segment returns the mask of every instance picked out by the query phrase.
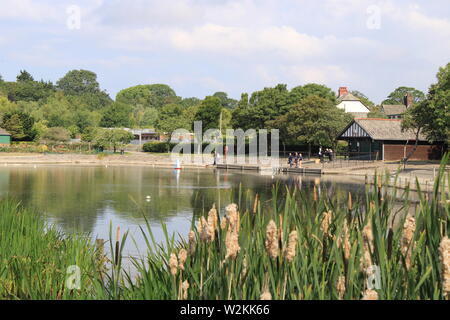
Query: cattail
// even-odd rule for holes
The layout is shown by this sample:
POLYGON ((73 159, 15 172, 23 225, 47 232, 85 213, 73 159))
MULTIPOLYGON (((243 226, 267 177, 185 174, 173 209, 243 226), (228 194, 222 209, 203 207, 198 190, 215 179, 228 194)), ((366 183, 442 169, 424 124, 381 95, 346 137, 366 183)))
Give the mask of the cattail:
POLYGON ((268 253, 271 258, 273 259, 277 258, 279 253, 278 234, 277 226, 273 220, 270 220, 269 224, 267 225, 266 234, 265 246, 268 253))
POLYGON ((373 252, 373 240, 372 225, 370 221, 369 222, 362 230, 363 242, 363 254, 362 258, 361 256, 363 269, 365 270, 372 265, 371 253, 373 252))
POLYGON ((178 254, 178 257, 179 269, 184 271, 185 270, 184 265, 187 259, 187 251, 185 249, 181 249, 178 254))
POLYGON ((173 253, 172 252, 170 256, 169 263, 170 272, 174 277, 177 273, 178 261, 177 256, 173 253))
POLYGON ((314 186, 313 191, 313 200, 316 201, 318 200, 317 190, 316 186, 314 186))
POLYGON ((201 241, 204 242, 208 241, 209 236, 208 223, 206 219, 202 216, 200 219, 199 224, 200 228, 199 232, 201 241))
POLYGON ((208 216, 208 223, 212 228, 214 231, 218 229, 218 218, 217 211, 214 204, 212 209, 209 211, 208 216))
POLYGON ((206 227, 206 231, 207 241, 209 242, 213 242, 215 239, 216 230, 217 226, 217 214, 214 208, 214 211, 209 213, 206 227))
POLYGON ((401 249, 403 256, 404 254, 407 269, 409 269, 411 265, 411 255, 413 248, 414 244, 413 242, 413 238, 416 227, 416 223, 414 218, 410 216, 408 216, 405 221, 403 228, 403 233, 401 241, 401 249))
POLYGON ((189 285, 189 284, 187 280, 185 280, 182 284, 181 286, 182 290, 182 298, 183 300, 187 300, 188 296, 188 290, 190 286, 189 285))
POLYGON ((378 300, 378 294, 375 290, 371 289, 368 289, 364 292, 362 300, 378 300))
POLYGON ((253 213, 256 214, 257 210, 258 200, 259 196, 260 195, 256 194, 253 207, 253 213))
POLYGON ((227 232, 225 240, 226 250, 226 255, 225 259, 229 258, 235 260, 240 250, 240 248, 238 240, 238 233, 229 229, 227 232))
POLYGON ((241 279, 242 279, 246 276, 247 272, 248 264, 247 260, 247 256, 244 256, 244 257, 242 261, 242 265, 243 267, 241 273, 241 279))
POLYGON ((188 237, 189 241, 189 253, 190 255, 194 255, 195 253, 195 233, 192 229, 189 233, 188 237))
POLYGON ((283 249, 283 236, 284 238, 283 229, 283 219, 282 215, 279 215, 279 221, 278 236, 279 246, 282 251, 283 249))
POLYGON ((337 239, 337 247, 339 248, 343 247, 345 260, 349 260, 351 252, 350 235, 347 223, 346 221, 344 225, 343 224, 343 229, 340 236, 337 239))
POLYGON ((297 231, 293 230, 295 231, 291 231, 288 238, 288 245, 286 251, 286 259, 290 262, 292 262, 296 255, 296 247, 298 238, 297 231))
POLYGON ((348 210, 352 210, 353 208, 352 196, 350 192, 348 194, 348 210))
POLYGON ((229 224, 229 229, 231 229, 233 231, 239 232, 240 224, 240 218, 239 214, 237 210, 237 205, 235 204, 230 204, 225 208, 226 212, 227 219, 229 224))
POLYGON ((331 235, 329 231, 329 228, 331 224, 332 218, 332 212, 330 211, 323 213, 323 216, 320 228, 324 235, 330 237, 331 235))
POLYGON ((226 227, 227 225, 227 219, 228 218, 224 217, 221 219, 220 226, 223 231, 226 227))
POLYGON ((446 297, 450 295, 450 239, 447 237, 445 237, 441 240, 439 249, 440 255, 440 259, 442 271, 442 284, 443 292, 446 297))
POLYGON ((270 292, 266 289, 262 294, 261 293, 260 300, 272 300, 272 296, 270 292))
POLYGON ((336 288, 338 293, 339 299, 340 300, 342 300, 344 296, 346 289, 345 280, 346 282, 345 276, 339 276, 336 284, 336 288))

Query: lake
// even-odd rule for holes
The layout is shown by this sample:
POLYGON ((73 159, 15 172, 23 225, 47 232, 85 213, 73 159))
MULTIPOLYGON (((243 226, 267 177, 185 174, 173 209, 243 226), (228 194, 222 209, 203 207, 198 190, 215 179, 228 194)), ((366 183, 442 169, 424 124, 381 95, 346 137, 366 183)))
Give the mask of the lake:
POLYGON ((43 165, 18 166, 9 165, 0 167, 0 195, 20 200, 22 204, 44 214, 48 221, 67 232, 82 232, 94 238, 108 239, 110 222, 114 231, 119 225, 122 232, 129 230, 136 243, 129 240, 124 252, 129 255, 145 254, 145 246, 139 227, 145 225, 144 216, 148 219, 157 240, 161 241, 165 238, 160 223, 165 222, 170 234, 175 233, 186 236, 190 229, 192 219, 209 210, 214 203, 223 211, 225 206, 233 202, 239 203, 239 193, 246 193, 249 200, 241 205, 241 211, 252 208, 255 195, 259 194, 263 206, 270 206, 273 185, 278 183, 292 187, 296 186, 308 192, 316 185, 319 192, 327 192, 331 194, 341 193, 345 197, 349 191, 353 193, 355 198, 364 194, 364 186, 359 179, 340 177, 322 177, 291 175, 261 175, 257 173, 208 169, 189 169, 177 170, 138 166, 75 166, 43 165))

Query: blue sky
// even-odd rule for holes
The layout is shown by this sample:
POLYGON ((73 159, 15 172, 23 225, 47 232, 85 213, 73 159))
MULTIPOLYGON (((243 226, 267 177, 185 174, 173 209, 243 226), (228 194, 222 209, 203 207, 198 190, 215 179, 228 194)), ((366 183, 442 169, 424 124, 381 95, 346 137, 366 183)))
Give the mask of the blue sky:
POLYGON ((360 90, 377 104, 391 91, 400 85, 411 86, 426 91, 429 85, 434 82, 438 68, 450 62, 450 3, 446 0, 411 1, 397 0, 239 0, 154 0, 115 0, 63 1, 0 0, 0 74, 7 80, 14 80, 20 69, 26 69, 37 79, 56 81, 70 69, 87 69, 96 72, 102 87, 114 97, 119 90, 133 85, 151 83, 165 83, 174 88, 178 95, 185 97, 195 96, 200 98, 218 91, 224 91, 234 98, 239 98, 242 92, 250 92, 282 82, 291 87, 312 82, 322 83, 336 90, 341 86, 348 86, 350 90, 360 90))

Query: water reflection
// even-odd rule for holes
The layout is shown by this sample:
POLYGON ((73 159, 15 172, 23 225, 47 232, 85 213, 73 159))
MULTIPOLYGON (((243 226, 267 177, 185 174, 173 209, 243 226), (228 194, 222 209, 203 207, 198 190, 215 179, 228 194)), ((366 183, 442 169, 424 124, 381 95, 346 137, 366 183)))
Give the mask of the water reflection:
POLYGON ((158 240, 162 240, 163 234, 160 226, 162 221, 167 224, 169 232, 175 232, 185 235, 190 229, 192 218, 210 209, 213 203, 223 212, 225 206, 232 202, 240 203, 241 210, 252 209, 254 196, 258 193, 263 205, 270 202, 273 184, 277 182, 292 188, 296 187, 305 191, 312 190, 315 186, 318 193, 326 192, 330 195, 343 194, 345 197, 350 190, 356 197, 364 192, 364 186, 357 182, 340 183, 335 181, 297 175, 287 176, 267 176, 254 173, 199 169, 195 170, 180 170, 140 167, 111 166, 107 167, 81 166, 9 166, 0 168, 0 195, 13 197, 19 200, 25 205, 45 214, 48 219, 67 231, 79 231, 91 234, 93 237, 108 238, 109 224, 112 220, 113 227, 120 225, 122 230, 128 230, 136 237, 138 245, 142 240, 139 236, 139 226, 144 225, 144 215, 155 229, 155 235, 158 240), (247 197, 238 197, 244 193, 247 197))

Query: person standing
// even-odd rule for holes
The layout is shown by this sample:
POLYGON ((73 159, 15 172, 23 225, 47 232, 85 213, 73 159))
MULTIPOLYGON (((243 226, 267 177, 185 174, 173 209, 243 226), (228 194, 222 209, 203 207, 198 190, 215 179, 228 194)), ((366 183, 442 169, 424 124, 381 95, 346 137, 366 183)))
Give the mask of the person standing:
POLYGON ((298 160, 298 164, 301 169, 302 165, 303 157, 301 153, 299 153, 298 160))
POLYGON ((298 168, 298 162, 299 160, 298 153, 296 152, 294 157, 295 167, 298 168))
POLYGON ((293 165, 293 157, 292 153, 289 153, 288 160, 288 164, 291 169, 293 165))

